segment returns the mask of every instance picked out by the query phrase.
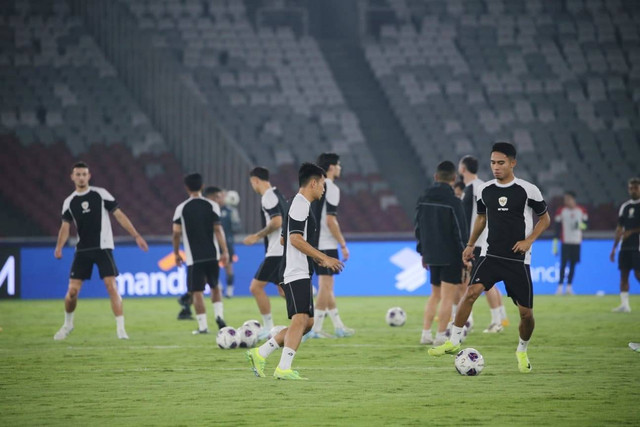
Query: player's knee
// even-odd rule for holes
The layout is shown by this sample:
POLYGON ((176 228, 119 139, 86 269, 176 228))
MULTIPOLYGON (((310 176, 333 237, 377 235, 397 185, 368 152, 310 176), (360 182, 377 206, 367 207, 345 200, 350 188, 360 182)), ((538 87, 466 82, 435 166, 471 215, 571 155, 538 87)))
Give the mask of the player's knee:
POLYGON ((72 300, 77 299, 78 295, 79 292, 77 288, 71 287, 68 288, 67 297, 72 300))
POLYGON ((533 311, 529 309, 530 310, 522 310, 521 308, 520 312, 520 316, 521 320, 528 321, 534 320, 533 319, 533 311))
POLYGON ((250 292, 254 295, 259 294, 264 292, 264 290, 262 286, 258 283, 254 281, 252 281, 250 285, 250 292))

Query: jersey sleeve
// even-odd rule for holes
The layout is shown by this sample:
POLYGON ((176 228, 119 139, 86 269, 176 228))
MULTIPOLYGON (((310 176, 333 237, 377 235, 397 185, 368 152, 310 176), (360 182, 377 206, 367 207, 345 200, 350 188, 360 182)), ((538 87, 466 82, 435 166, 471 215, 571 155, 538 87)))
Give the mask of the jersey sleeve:
POLYGON ((624 215, 625 207, 627 206, 626 202, 625 204, 621 205, 620 210, 619 208, 618 219, 617 224, 622 227, 624 226, 625 218, 624 220, 624 215))
POLYGON ((111 213, 115 211, 119 207, 117 202, 115 199, 106 189, 102 188, 95 188, 95 189, 100 195, 103 200, 104 206, 107 211, 111 213))
POLYGON ((474 194, 474 190, 473 185, 467 185, 464 190, 464 195, 462 201, 462 203, 466 219, 466 220, 470 222, 472 217, 473 212, 474 194))
POLYGON ((70 208, 70 199, 72 198, 69 198, 64 201, 62 209, 62 220, 66 222, 71 222, 73 221, 73 217, 70 208))
POLYGON ((326 192, 326 215, 337 215, 337 211, 340 199, 340 191, 338 187, 334 184, 332 185, 327 185, 326 192))
POLYGON ((267 191, 263 196, 261 202, 262 206, 269 215, 270 219, 277 216, 282 216, 282 214, 279 203, 279 199, 273 191, 267 191))
POLYGON ((210 200, 209 201, 212 207, 213 215, 214 213, 213 223, 216 224, 220 224, 221 220, 221 212, 220 207, 217 203, 210 200))
POLYGON ((181 219, 182 213, 182 206, 184 205, 180 204, 176 209, 174 213, 173 219, 173 223, 179 225, 183 224, 182 223, 181 219))
POLYGON ((307 220, 309 215, 309 206, 295 200, 291 207, 289 211, 289 234, 304 234, 305 229, 307 220))
POLYGON ((526 186, 527 198, 527 205, 533 210, 536 215, 541 216, 547 212, 547 206, 538 187, 532 184, 526 186))
POLYGON ((476 201, 477 209, 477 214, 480 215, 486 215, 486 206, 483 201, 482 198, 478 198, 477 203, 476 201))
POLYGON ((554 216, 554 218, 555 222, 560 223, 562 222, 562 212, 563 208, 561 207, 556 210, 555 218, 554 216))

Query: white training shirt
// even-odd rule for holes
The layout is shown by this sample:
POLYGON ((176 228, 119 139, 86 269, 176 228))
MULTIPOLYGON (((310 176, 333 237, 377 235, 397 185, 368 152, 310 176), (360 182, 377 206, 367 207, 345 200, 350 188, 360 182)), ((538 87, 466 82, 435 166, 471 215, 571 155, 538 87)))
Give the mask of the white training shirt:
POLYGON ((327 215, 337 215, 337 210, 340 200, 340 189, 330 178, 325 178, 326 188, 320 221, 320 232, 319 236, 318 249, 323 250, 338 249, 338 242, 332 234, 327 224, 327 215))
MULTIPOLYGON (((263 215, 265 220, 265 224, 268 224, 273 217, 282 215, 279 205, 279 200, 274 191, 274 187, 270 187, 261 197, 261 206, 263 215)), ((281 228, 279 228, 267 236, 267 244, 265 257, 282 256, 284 248, 280 242, 281 228)))
POLYGON ((287 228, 289 236, 286 240, 286 261, 285 270, 283 275, 285 284, 298 280, 310 278, 309 263, 308 257, 292 245, 290 238, 292 234, 302 234, 305 241, 309 238, 307 229, 310 213, 310 203, 302 194, 298 193, 294 198, 291 204, 287 220, 288 224, 287 228))
POLYGON ((580 224, 588 220, 587 212, 582 206, 577 206, 572 209, 565 207, 561 207, 554 218, 557 223, 561 223, 562 231, 561 242, 568 244, 580 244, 582 241, 582 229, 580 228, 580 224))

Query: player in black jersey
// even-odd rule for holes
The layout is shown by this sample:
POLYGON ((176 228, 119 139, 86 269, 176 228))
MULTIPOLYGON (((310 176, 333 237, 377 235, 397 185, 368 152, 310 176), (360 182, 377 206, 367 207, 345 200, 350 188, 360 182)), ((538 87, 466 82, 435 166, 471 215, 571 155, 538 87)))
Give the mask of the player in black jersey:
POLYGON ((256 301, 263 320, 262 328, 258 335, 259 341, 267 338, 274 325, 271 309, 270 300, 264 289, 270 281, 278 287, 279 294, 284 298, 284 292, 279 285, 281 281, 280 268, 283 252, 283 246, 280 239, 283 217, 288 210, 285 198, 277 188, 272 186, 269 180, 269 170, 263 167, 254 167, 249 174, 250 184, 255 192, 261 195, 261 222, 263 228, 255 233, 248 235, 242 242, 247 245, 252 245, 263 239, 265 248, 265 257, 250 284, 250 290, 256 301))
POLYGON ((75 191, 64 201, 62 211, 62 221, 54 254, 57 259, 62 259, 62 249, 69 237, 71 221, 75 224, 78 235, 78 241, 70 275, 69 285, 65 300, 65 320, 63 325, 54 336, 54 340, 64 340, 74 328, 74 311, 76 307, 78 296, 84 280, 90 280, 94 264, 98 266, 99 273, 105 284, 109 295, 113 312, 116 318, 118 339, 128 339, 124 324, 122 299, 118 292, 115 278, 119 274, 112 254, 114 245, 109 213, 113 215, 121 226, 135 239, 136 243, 142 250, 147 251, 148 246, 145 240, 137 231, 127 216, 122 212, 113 196, 105 189, 88 185, 91 177, 88 165, 83 162, 78 162, 72 168, 71 179, 75 185, 75 191))
POLYGON ((205 198, 201 194, 202 186, 202 176, 198 173, 191 173, 184 178, 185 187, 190 197, 176 208, 173 219, 173 229, 172 240, 176 265, 187 264, 187 285, 192 297, 198 323, 198 329, 192 332, 198 334, 208 333, 208 327, 203 292, 207 283, 210 287, 215 319, 219 329, 225 326, 221 293, 218 286, 219 268, 219 263, 224 266, 228 261, 228 252, 224 232, 220 223, 220 209, 217 203, 205 198), (185 250, 186 260, 182 259, 179 250, 181 237, 185 250))
POLYGON ((637 280, 640 281, 640 178, 635 177, 628 180, 628 191, 631 199, 623 203, 619 210, 618 223, 616 230, 614 244, 610 256, 610 260, 614 263, 616 249, 621 240, 622 242, 618 259, 618 265, 620 272, 620 289, 621 305, 613 309, 614 312, 631 312, 629 301, 629 274, 632 269, 637 280))
POLYGON ((532 370, 527 354, 527 347, 535 326, 533 311, 533 290, 529 266, 530 262, 532 244, 550 224, 550 219, 545 202, 539 190, 535 185, 515 177, 513 170, 517 163, 515 147, 511 143, 500 142, 493 145, 491 155, 491 168, 495 179, 484 184, 480 189, 480 197, 477 202, 477 217, 467 246, 463 253, 463 261, 467 263, 474 258, 475 243, 487 226, 487 244, 482 248, 481 259, 472 272, 469 286, 459 306, 451 333, 451 339, 444 344, 429 350, 430 355, 456 354, 459 350, 464 325, 477 298, 499 281, 504 281, 507 292, 519 309, 520 317, 519 333, 520 337, 516 355, 520 372, 527 373, 532 370), (533 226, 532 211, 539 217, 537 224, 533 226))

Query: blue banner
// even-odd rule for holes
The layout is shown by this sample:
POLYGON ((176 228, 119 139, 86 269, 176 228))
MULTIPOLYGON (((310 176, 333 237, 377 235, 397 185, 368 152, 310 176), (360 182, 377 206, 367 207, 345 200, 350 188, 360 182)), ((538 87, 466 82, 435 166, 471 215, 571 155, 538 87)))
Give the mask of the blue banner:
MULTIPOLYGON (((335 278, 335 291, 338 296, 426 295, 430 293, 428 272, 423 269, 413 241, 386 241, 382 242, 349 242, 351 256, 343 272, 335 278)), ((125 297, 176 296, 186 292, 184 268, 175 268, 171 246, 167 244, 152 245, 147 253, 134 246, 120 245, 113 252, 120 274, 117 278, 119 292, 125 297)), ((20 250, 20 291, 22 299, 63 298, 67 290, 69 270, 74 254, 73 248, 64 248, 62 261, 54 259, 52 247, 25 247, 20 250)), ((575 294, 617 294, 619 290, 619 274, 616 263, 611 263, 608 258, 612 243, 608 240, 583 241, 581 261, 577 266, 573 286, 575 294)), ((542 240, 534 243, 531 270, 535 294, 549 294, 555 292, 559 276, 559 257, 551 254, 551 240, 542 240)), ((263 245, 250 246, 236 245, 238 262, 234 263, 235 285, 235 296, 250 295, 249 284, 263 258, 263 245)), ((80 297, 107 297, 107 293, 95 267, 92 278, 83 285, 80 297)), ((267 290, 270 295, 278 295, 274 285, 268 285, 267 290)), ((639 289, 631 277, 631 293, 638 293, 639 289)), ((225 273, 221 272, 221 283, 225 283, 225 273)))

